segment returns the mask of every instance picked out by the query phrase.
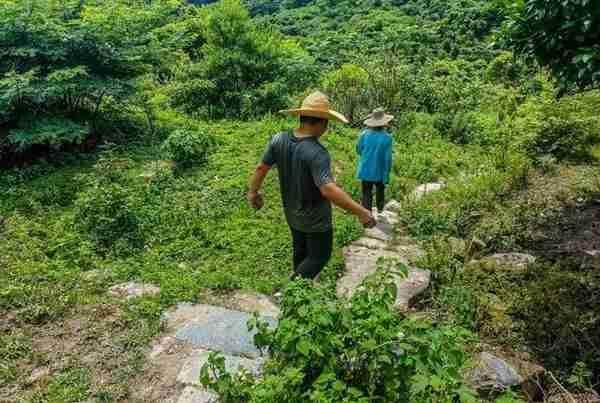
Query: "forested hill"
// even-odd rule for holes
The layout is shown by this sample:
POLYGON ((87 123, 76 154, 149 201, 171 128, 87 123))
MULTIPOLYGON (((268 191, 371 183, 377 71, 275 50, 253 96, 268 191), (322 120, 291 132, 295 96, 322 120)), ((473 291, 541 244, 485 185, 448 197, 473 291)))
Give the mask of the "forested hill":
POLYGON ((186 394, 177 369, 181 352, 165 334, 165 313, 177 305, 209 304, 238 309, 258 293, 267 301, 283 289, 281 325, 276 336, 263 326, 257 341, 271 350, 260 381, 251 376, 231 377, 220 368, 216 388, 226 403, 319 402, 499 402, 596 402, 600 381, 600 77, 600 8, 597 1, 567 0, 217 0, 0 0, 0 402, 38 403, 173 401, 186 394), (394 139, 393 167, 386 197, 402 202, 397 217, 402 253, 414 255, 410 264, 431 271, 431 286, 402 314, 391 309, 395 289, 381 277, 369 280, 351 306, 336 298, 336 281, 346 273, 344 250, 364 233, 356 217, 334 208, 334 252, 317 286, 297 281, 288 290, 292 251, 276 175, 269 174, 263 188, 265 207, 257 213, 246 201, 248 180, 271 137, 298 124, 276 113, 318 89, 328 94, 334 107, 350 119, 350 125, 333 124, 321 140, 331 154, 336 182, 357 201, 360 197, 355 146, 365 116, 379 106, 396 117, 389 129, 394 139), (493 354, 504 377, 475 385, 468 380, 469 363, 482 352, 493 354), (415 188, 432 182, 439 191, 413 198, 415 188), (155 353, 171 368, 158 373, 155 353))
POLYGON ((465 58, 470 60, 491 58, 494 52, 489 35, 499 28, 503 20, 503 12, 494 2, 477 0, 457 1, 413 1, 330 1, 276 2, 248 1, 250 10, 262 21, 272 24, 283 33, 299 38, 321 63, 334 64, 385 52, 391 52, 407 60, 423 60, 433 57, 465 58))

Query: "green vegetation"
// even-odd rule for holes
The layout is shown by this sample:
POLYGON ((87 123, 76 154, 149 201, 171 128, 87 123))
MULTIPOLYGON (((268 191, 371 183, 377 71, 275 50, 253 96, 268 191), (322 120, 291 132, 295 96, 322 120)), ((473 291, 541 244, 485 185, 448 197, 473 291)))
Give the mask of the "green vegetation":
MULTIPOLYGON (((343 266, 341 248, 361 235, 360 224, 339 210, 335 212, 335 251, 317 289, 298 281, 284 292, 282 325, 272 331, 259 324, 258 343, 274 352, 263 381, 226 375, 217 357, 211 363, 220 376, 212 381, 227 401, 409 401, 421 402, 472 401, 473 392, 464 388, 460 373, 476 340, 529 352, 575 392, 599 387, 598 270, 581 269, 581 252, 599 248, 598 239, 600 92, 592 90, 573 95, 560 87, 592 88, 598 73, 594 44, 532 53, 560 79, 558 84, 544 68, 527 63, 502 45, 500 31, 508 32, 518 14, 500 3, 481 0, 247 1, 224 0, 199 8, 178 0, 134 1, 0 0, 0 211, 0 397, 28 402, 121 401, 132 399, 132 381, 143 374, 145 349, 160 330, 160 313, 177 302, 207 300, 210 293, 242 288, 271 294, 288 283, 291 248, 274 174, 266 181, 266 207, 257 214, 244 203, 248 176, 272 135, 296 123, 271 115, 317 87, 330 93, 336 108, 350 116, 354 127, 333 126, 323 140, 332 154, 337 182, 357 198, 355 142, 360 121, 372 108, 383 106, 397 117, 393 131, 396 145, 390 196, 403 201, 402 221, 428 252, 419 265, 433 271, 433 288, 418 304, 433 313, 427 322, 391 314, 392 290, 383 271, 347 306, 333 298, 335 281, 343 266), (469 265, 471 259, 508 251, 530 252, 539 258, 536 264, 518 271, 469 265), (106 295, 108 287, 126 280, 160 285, 160 295, 124 301, 106 295), (443 180, 445 189, 417 200, 409 196, 417 184, 443 180), (47 374, 31 382, 30 374, 38 368, 51 368, 47 374), (409 353, 397 361, 398 347, 409 353), (55 347, 56 338, 63 339, 65 348, 55 347)), ((524 26, 540 31, 536 0, 528 8, 535 23, 516 26, 515 42, 529 54, 524 26)), ((595 22, 591 3, 566 2, 556 5, 595 22)), ((499 401, 518 401, 517 392, 504 395, 499 401)), ((566 28, 594 33, 582 24, 566 28)))
POLYGON ((541 64, 549 67, 559 80, 563 90, 597 88, 600 83, 600 48, 598 44, 598 31, 597 27, 600 20, 600 8, 594 2, 560 1, 525 0, 520 2, 508 2, 511 6, 506 6, 513 18, 510 26, 511 40, 519 51, 536 59, 541 64))
POLYGON ((250 325, 260 329, 255 339, 258 346, 269 350, 273 356, 265 370, 265 378, 258 383, 248 373, 237 375, 235 379, 226 372, 222 358, 215 354, 203 369, 202 382, 215 388, 226 402, 274 402, 283 400, 289 402, 313 401, 326 402, 412 401, 429 402, 476 401, 474 393, 461 383, 460 372, 468 359, 461 346, 471 336, 460 328, 440 327, 402 317, 393 308, 397 291, 390 271, 407 271, 406 266, 395 267, 394 262, 386 262, 377 274, 365 280, 364 289, 357 292, 348 304, 339 300, 328 290, 311 288, 307 281, 297 282, 286 289, 282 311, 282 319, 276 330, 270 330, 267 324, 256 321, 250 325))

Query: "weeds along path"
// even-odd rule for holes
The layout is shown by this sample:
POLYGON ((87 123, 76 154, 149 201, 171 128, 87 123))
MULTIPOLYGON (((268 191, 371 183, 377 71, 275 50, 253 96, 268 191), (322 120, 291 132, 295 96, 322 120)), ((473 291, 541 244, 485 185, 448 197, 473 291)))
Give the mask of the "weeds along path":
MULTIPOLYGON (((253 333, 248 331, 246 323, 251 317, 251 312, 256 312, 272 326, 276 326, 279 309, 267 296, 255 293, 237 292, 226 301, 215 302, 215 305, 201 304, 180 304, 163 315, 164 334, 154 343, 148 356, 150 364, 149 368, 133 387, 136 397, 144 401, 155 401, 185 403, 203 403, 215 401, 217 396, 206 390, 199 382, 201 368, 207 362, 210 352, 221 352, 225 358, 226 368, 233 372, 240 368, 244 368, 260 376, 263 358, 253 342, 253 333)), ((359 287, 363 279, 376 271, 381 257, 406 265, 409 269, 407 275, 397 275, 398 294, 395 307, 402 310, 407 309, 411 299, 429 287, 430 272, 413 266, 416 260, 424 253, 399 224, 398 212, 401 204, 392 200, 379 215, 379 222, 376 227, 365 231, 364 236, 344 249, 346 271, 337 283, 337 293, 340 298, 347 298, 359 287)), ((123 290, 134 298, 143 285, 128 284, 114 287, 116 291, 123 290)), ((440 189, 435 186, 425 187, 426 191, 440 189)))

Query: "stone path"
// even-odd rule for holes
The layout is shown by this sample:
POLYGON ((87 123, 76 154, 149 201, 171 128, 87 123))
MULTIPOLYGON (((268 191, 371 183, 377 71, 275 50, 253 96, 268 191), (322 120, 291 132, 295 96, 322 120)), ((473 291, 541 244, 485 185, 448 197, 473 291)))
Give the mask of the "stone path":
POLYGON ((407 266, 409 269, 407 277, 397 275, 395 279, 398 291, 395 307, 400 310, 407 310, 412 299, 426 290, 430 282, 431 273, 427 270, 420 269, 415 266, 416 260, 425 254, 407 234, 404 228, 398 225, 399 221, 398 212, 401 207, 398 202, 392 200, 378 216, 378 225, 374 228, 365 231, 364 236, 344 249, 346 271, 337 284, 337 294, 341 299, 350 297, 366 276, 373 274, 377 269, 377 263, 380 258, 392 259, 407 266))
MULTIPOLYGON (((156 341, 149 354, 152 369, 147 376, 153 380, 139 388, 137 395, 140 400, 170 403, 202 403, 215 402, 218 397, 201 386, 199 379, 202 366, 207 362, 210 353, 214 351, 220 352, 224 356, 226 368, 233 373, 242 367, 259 377, 264 358, 253 342, 254 333, 247 330, 247 323, 252 315, 248 312, 239 311, 213 305, 182 303, 164 314, 162 319, 164 331, 163 336, 156 341)), ((256 298, 249 301, 252 294, 244 294, 244 298, 239 301, 248 303, 245 307, 250 311, 267 304, 259 300, 268 298, 255 293, 256 298)), ((272 326, 276 326, 278 320, 270 315, 275 313, 272 307, 268 306, 258 313, 272 326)), ((229 299, 236 299, 234 293, 229 299)))
MULTIPOLYGON (((247 322, 253 312, 257 312, 272 326, 276 326, 279 309, 267 296, 251 292, 238 291, 223 298, 209 297, 211 305, 182 303, 163 315, 163 334, 154 344, 149 354, 150 368, 136 389, 136 398, 143 401, 171 403, 202 403, 215 402, 217 397, 199 384, 200 371, 212 351, 221 352, 225 358, 226 367, 233 372, 243 367, 259 377, 264 358, 253 342, 253 333, 248 331, 247 322)), ((345 298, 351 296, 363 279, 377 269, 377 262, 380 257, 395 259, 409 267, 408 277, 397 277, 398 295, 395 305, 399 309, 407 309, 412 299, 428 287, 430 280, 430 272, 413 266, 423 252, 399 225, 398 212, 401 206, 397 201, 391 201, 379 216, 379 223, 375 228, 366 230, 363 237, 345 248, 346 271, 337 284, 338 297, 345 298)), ((108 293, 128 299, 146 295, 154 295, 160 291, 150 284, 126 283, 112 287, 108 293)), ((442 187, 429 184, 419 188, 419 195, 442 187)))

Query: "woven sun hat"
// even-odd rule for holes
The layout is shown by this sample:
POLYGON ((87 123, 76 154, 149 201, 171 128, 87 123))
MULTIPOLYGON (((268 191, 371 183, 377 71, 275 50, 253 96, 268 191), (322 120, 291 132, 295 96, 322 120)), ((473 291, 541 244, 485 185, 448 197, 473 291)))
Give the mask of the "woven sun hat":
POLYGON ((342 123, 349 123, 346 117, 342 114, 331 109, 329 100, 327 96, 321 92, 317 91, 305 98, 300 108, 279 111, 283 114, 297 116, 306 116, 338 121, 342 123))
POLYGON ((373 128, 387 126, 394 118, 394 116, 386 114, 384 108, 376 108, 371 114, 367 116, 367 118, 364 122, 365 126, 373 128))

